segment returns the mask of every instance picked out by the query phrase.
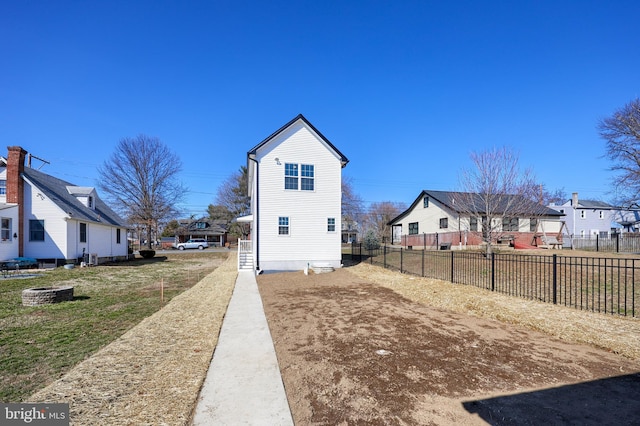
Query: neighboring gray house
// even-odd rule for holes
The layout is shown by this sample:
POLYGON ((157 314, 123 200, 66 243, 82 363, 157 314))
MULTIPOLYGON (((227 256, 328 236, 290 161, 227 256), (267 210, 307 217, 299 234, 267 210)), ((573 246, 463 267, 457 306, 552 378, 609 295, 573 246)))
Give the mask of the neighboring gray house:
POLYGON ((612 233, 631 232, 638 232, 640 225, 640 209, 626 209, 614 206, 603 201, 583 199, 578 199, 578 193, 573 193, 571 199, 561 205, 550 204, 548 207, 561 213, 565 214, 566 230, 571 236, 583 238, 592 237, 596 235, 602 238, 608 238, 612 233))

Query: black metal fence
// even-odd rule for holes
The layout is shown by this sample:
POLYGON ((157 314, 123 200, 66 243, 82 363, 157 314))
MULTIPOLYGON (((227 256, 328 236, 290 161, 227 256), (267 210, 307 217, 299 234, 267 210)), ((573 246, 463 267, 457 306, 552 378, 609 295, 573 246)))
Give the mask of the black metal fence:
POLYGON ((617 315, 637 317, 640 306, 640 260, 636 259, 543 255, 493 253, 489 255, 480 252, 415 250, 384 246, 371 250, 365 249, 361 243, 354 243, 351 247, 351 259, 357 262, 367 262, 404 273, 469 285, 513 296, 568 306, 578 309, 617 315))

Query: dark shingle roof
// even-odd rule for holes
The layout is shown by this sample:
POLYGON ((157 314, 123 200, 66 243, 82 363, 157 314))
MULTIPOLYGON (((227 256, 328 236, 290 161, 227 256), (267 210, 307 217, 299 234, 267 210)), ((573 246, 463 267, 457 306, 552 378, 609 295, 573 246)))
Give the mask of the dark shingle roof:
MULTIPOLYGON (((423 190, 410 207, 391 221, 390 223, 395 222, 403 217, 416 207, 415 206, 422 201, 423 197, 427 196, 437 201, 448 208, 458 213, 467 213, 471 210, 480 215, 484 213, 484 205, 483 198, 478 194, 462 192, 427 190, 423 190)), ((510 211, 516 215, 551 216, 559 217, 565 215, 557 211, 529 200, 520 195, 503 195, 499 197, 503 205, 498 207, 494 213, 498 213, 507 209, 509 205, 516 205, 522 207, 519 211, 510 211)))
POLYGON ((582 200, 578 200, 578 208, 582 207, 583 208, 609 209, 613 208, 613 206, 605 202, 596 200, 590 200, 584 199, 582 200))
POLYGON ((127 227, 127 223, 121 218, 96 195, 94 202, 95 204, 95 209, 91 209, 82 204, 74 195, 70 194, 67 188, 69 186, 75 187, 77 186, 34 169, 25 167, 24 172, 24 177, 34 185, 48 198, 52 201, 65 212, 75 219, 83 220, 121 227, 127 227))

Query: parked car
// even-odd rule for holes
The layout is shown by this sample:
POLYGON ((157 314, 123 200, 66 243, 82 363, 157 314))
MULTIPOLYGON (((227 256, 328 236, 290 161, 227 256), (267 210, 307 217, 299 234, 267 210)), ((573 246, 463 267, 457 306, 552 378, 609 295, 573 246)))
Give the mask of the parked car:
POLYGON ((180 243, 175 244, 174 247, 180 250, 191 249, 197 249, 202 250, 209 247, 208 242, 204 239, 191 239, 186 242, 180 243))

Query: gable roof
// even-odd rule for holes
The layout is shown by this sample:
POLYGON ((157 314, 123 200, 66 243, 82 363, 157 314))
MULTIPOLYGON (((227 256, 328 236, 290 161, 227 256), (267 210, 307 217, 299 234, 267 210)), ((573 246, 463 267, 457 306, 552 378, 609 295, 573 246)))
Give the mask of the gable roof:
POLYGON ((100 223, 113 226, 127 227, 126 222, 121 218, 98 197, 96 196, 94 202, 95 209, 90 209, 77 199, 75 195, 76 191, 69 191, 68 188, 82 188, 80 192, 86 194, 87 187, 78 187, 72 184, 39 171, 32 168, 25 167, 23 174, 24 178, 34 185, 46 197, 52 201, 72 218, 75 219, 100 223))
POLYGON ((294 118, 251 149, 247 153, 248 156, 255 155, 257 151, 267 144, 285 130, 300 120, 305 124, 324 142, 329 146, 340 159, 343 167, 350 161, 319 131, 301 114, 299 114, 294 118))
MULTIPOLYGON (((613 208, 613 206, 603 201, 593 200, 582 199, 578 201, 578 205, 577 208, 590 208, 609 209, 613 208)), ((571 200, 568 201, 571 202, 571 200)))
MULTIPOLYGON (((457 213, 463 213, 467 212, 459 208, 460 201, 456 207, 456 200, 460 200, 463 197, 473 197, 471 202, 473 203, 472 209, 479 214, 484 212, 482 197, 478 194, 464 192, 423 190, 409 208, 388 223, 393 223, 401 219, 414 209, 418 203, 422 201, 425 196, 435 200, 449 209, 457 213)), ((504 212, 508 205, 513 204, 506 201, 517 199, 517 205, 526 206, 522 211, 512 213, 517 214, 527 214, 539 216, 553 216, 557 217, 564 216, 564 214, 552 209, 529 200, 520 195, 506 195, 505 201, 502 206, 498 206, 498 211, 504 212)))

